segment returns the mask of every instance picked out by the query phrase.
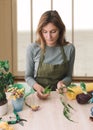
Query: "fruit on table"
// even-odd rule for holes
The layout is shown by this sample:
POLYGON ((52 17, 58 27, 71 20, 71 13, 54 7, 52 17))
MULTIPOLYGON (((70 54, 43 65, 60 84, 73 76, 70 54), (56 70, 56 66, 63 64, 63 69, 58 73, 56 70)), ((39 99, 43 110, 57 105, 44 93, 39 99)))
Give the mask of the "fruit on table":
POLYGON ((41 107, 37 105, 38 106, 35 105, 32 105, 31 108, 33 111, 36 111, 41 107))

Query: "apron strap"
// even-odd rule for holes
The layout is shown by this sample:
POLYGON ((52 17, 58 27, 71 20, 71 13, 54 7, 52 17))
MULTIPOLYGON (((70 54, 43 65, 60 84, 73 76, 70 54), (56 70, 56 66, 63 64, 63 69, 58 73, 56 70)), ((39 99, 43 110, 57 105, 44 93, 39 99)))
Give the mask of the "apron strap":
MULTIPOLYGON (((63 63, 66 63, 67 62, 67 58, 65 53, 64 50, 63 46, 60 47, 63 58, 63 63)), ((42 63, 44 59, 44 55, 46 55, 44 53, 46 52, 42 51, 41 50, 40 61, 39 65, 41 66, 42 63)))
POLYGON ((44 59, 44 51, 41 50, 40 58, 39 65, 40 66, 41 66, 44 59))
POLYGON ((65 53, 64 50, 64 49, 62 45, 61 50, 63 58, 63 63, 66 63, 67 62, 67 58, 65 53))

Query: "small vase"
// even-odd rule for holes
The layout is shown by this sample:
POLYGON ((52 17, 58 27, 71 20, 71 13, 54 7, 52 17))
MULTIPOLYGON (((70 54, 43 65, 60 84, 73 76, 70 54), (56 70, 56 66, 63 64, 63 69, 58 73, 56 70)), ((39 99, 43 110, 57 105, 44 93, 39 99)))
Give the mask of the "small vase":
POLYGON ((20 98, 15 99, 17 100, 12 100, 12 103, 14 111, 18 112, 23 110, 24 100, 24 98, 22 97, 20 98))

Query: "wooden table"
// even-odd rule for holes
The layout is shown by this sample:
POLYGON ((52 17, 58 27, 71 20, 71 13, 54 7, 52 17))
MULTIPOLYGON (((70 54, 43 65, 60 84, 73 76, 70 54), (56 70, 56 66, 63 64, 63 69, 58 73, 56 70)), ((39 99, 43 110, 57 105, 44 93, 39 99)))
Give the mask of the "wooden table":
MULTIPOLYGON (((46 100, 41 100, 35 95, 31 95, 27 97, 26 102, 29 104, 34 101, 34 103, 38 104, 40 107, 41 108, 37 111, 33 111, 28 107, 25 104, 22 112, 17 113, 19 114, 21 118, 27 119, 27 122, 24 122, 24 126, 21 126, 20 124, 16 124, 12 126, 16 129, 14 130, 92 130, 93 128, 93 122, 89 120, 90 112, 90 110, 93 105, 93 104, 82 105, 78 104, 76 100, 68 101, 69 104, 75 108, 75 111, 72 111, 72 114, 71 119, 72 119, 78 123, 74 123, 69 121, 64 117, 63 112, 63 106, 60 100, 60 95, 56 92, 51 92, 50 97, 46 100)), ((3 118, 7 119, 8 121, 9 117, 10 116, 14 116, 12 107, 10 102, 8 107, 9 109, 8 113, 3 118)))

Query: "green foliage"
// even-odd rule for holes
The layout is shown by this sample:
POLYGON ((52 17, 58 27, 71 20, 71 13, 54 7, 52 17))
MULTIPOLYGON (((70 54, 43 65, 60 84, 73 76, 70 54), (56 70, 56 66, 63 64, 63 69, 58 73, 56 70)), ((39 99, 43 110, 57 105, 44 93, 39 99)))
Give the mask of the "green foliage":
POLYGON ((0 61, 0 101, 5 100, 6 100, 6 97, 5 90, 7 87, 9 85, 14 83, 14 75, 13 77, 12 73, 9 72, 9 66, 10 68, 9 63, 9 61, 7 60, 3 61, 0 61))
POLYGON ((46 87, 45 88, 45 89, 43 93, 43 94, 47 94, 51 92, 51 88, 48 86, 46 87))
POLYGON ((83 82, 81 82, 80 85, 81 88, 83 93, 86 94, 87 94, 86 88, 86 84, 83 82))
POLYGON ((0 102, 4 100, 5 98, 6 100, 6 95, 4 91, 2 91, 2 94, 0 91, 0 102))
MULTIPOLYGON (((71 109, 74 110, 74 109, 70 104, 66 103, 63 99, 63 97, 60 98, 60 99, 63 106, 64 106, 63 110, 63 114, 66 118, 67 119, 70 121, 75 122, 75 121, 71 119, 71 109)), ((64 95, 63 94, 63 96, 64 96, 64 95)))
POLYGON ((70 88, 72 88, 78 85, 75 85, 77 84, 72 83, 68 86, 65 87, 70 88))
MULTIPOLYGON (((74 109, 71 105, 64 101, 64 98, 65 97, 63 92, 59 93, 62 95, 60 96, 63 96, 63 97, 62 97, 61 97, 61 101, 62 105, 64 106, 63 110, 63 114, 69 121, 76 122, 72 120, 71 117, 71 109, 73 109, 74 111, 74 109)), ((84 82, 81 82, 80 85, 81 88, 83 93, 86 94, 87 94, 86 85, 84 82)), ((71 85, 65 87, 67 87, 67 92, 68 92, 74 93, 75 92, 69 89, 72 88, 78 85, 74 84, 69 84, 71 85)))

